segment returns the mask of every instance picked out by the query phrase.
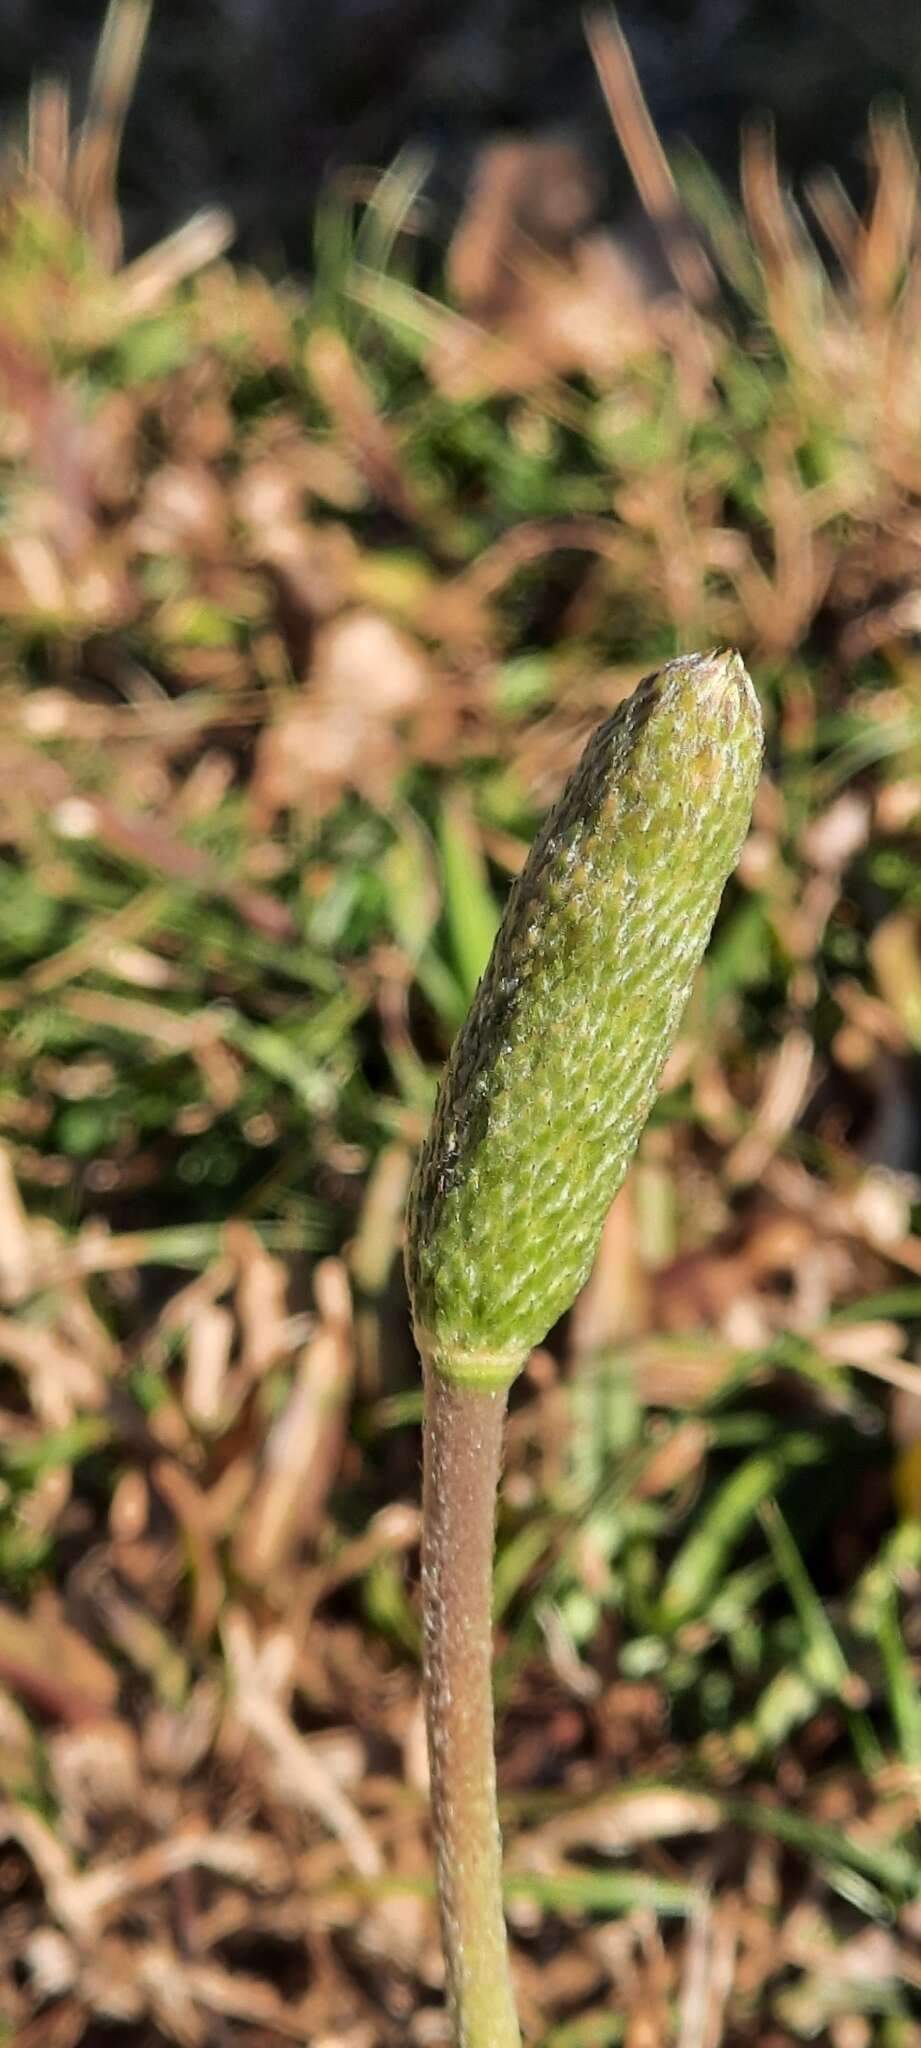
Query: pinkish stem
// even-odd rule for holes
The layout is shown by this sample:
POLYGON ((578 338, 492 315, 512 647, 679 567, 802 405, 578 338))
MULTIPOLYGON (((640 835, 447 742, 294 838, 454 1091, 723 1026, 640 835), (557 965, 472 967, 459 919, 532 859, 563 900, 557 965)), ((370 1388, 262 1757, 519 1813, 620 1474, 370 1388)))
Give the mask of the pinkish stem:
POLYGON ((423 1529, 423 1661, 438 1891, 446 1966, 447 1996, 458 2048, 520 2048, 520 2035, 510 1983, 502 1899, 501 1845, 497 1812, 493 1728, 491 1611, 495 1510, 508 1394, 453 1384, 425 1363, 423 1529))

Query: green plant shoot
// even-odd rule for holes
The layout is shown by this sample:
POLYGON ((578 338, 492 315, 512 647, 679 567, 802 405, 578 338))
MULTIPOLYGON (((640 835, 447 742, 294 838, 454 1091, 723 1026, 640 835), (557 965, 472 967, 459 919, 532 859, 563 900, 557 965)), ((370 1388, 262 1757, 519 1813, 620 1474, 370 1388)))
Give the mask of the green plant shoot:
POLYGON ((763 735, 757 699, 739 655, 721 651, 674 660, 652 676, 597 730, 544 825, 512 890, 484 977, 450 1056, 410 1194, 406 1261, 416 1337, 425 1371, 423 1543, 424 1670, 437 1872, 449 2003, 458 2048, 514 2048, 520 2038, 507 1967, 493 1747, 490 1602, 495 1503, 508 1387, 535 1345, 570 1304, 589 1272, 607 1210, 628 1169, 680 1023, 725 885, 747 833, 760 769, 763 735))

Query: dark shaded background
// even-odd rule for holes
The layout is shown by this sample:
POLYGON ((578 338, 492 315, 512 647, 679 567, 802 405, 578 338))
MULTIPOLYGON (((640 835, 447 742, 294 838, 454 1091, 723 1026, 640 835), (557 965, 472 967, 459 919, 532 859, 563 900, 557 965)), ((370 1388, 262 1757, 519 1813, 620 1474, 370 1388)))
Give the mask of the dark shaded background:
MULTIPOLYGON (((478 141, 499 130, 575 125, 595 149, 607 180, 607 205, 615 210, 624 179, 583 42, 580 0, 465 0, 441 9, 428 0, 195 0, 155 0, 150 36, 125 140, 123 182, 130 247, 144 244, 204 202, 223 201, 236 215, 241 252, 275 271, 310 268, 313 205, 322 182, 339 165, 385 166, 407 142, 426 144, 436 157, 431 183, 438 236, 450 228, 478 141)), ((879 0, 872 11, 844 0, 659 0, 620 9, 655 119, 668 143, 690 138, 725 176, 733 171, 739 118, 752 106, 771 109, 776 119, 782 160, 792 175, 821 159, 833 161, 859 196, 866 105, 878 95, 902 95, 916 135, 921 121, 921 8, 904 0, 879 0)), ((0 112, 7 129, 19 120, 29 77, 38 70, 68 75, 79 108, 104 8, 87 0, 0 0, 0 112)))

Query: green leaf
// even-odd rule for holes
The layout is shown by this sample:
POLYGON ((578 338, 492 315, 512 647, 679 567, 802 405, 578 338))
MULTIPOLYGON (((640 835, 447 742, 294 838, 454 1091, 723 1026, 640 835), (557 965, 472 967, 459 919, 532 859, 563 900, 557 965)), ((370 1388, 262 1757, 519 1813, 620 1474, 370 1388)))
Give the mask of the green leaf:
MULTIPOLYGON (((706 1511, 702 1514, 671 1567, 662 1592, 660 1606, 663 1625, 674 1627, 705 1610, 710 1596, 723 1577, 730 1554, 750 1526, 759 1509, 781 1485, 792 1462, 790 1441, 784 1448, 755 1455, 743 1462, 718 1489, 706 1511)), ((822 1453, 819 1441, 806 1439, 802 1448, 810 1458, 818 1459, 822 1453)))
POLYGON ((438 841, 441 860, 445 911, 454 963, 467 1003, 471 1000, 488 961, 499 925, 499 911, 489 884, 488 873, 470 808, 462 794, 456 791, 443 799, 438 826, 438 841))

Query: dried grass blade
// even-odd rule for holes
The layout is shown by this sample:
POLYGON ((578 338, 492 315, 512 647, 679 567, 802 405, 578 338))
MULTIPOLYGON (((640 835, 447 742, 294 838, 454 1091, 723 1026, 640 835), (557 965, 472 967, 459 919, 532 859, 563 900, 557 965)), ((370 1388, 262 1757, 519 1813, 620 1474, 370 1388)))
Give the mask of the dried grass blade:
POLYGON ((714 299, 717 289, 713 267, 685 213, 669 165, 646 102, 627 41, 612 9, 608 12, 591 12, 585 16, 585 32, 599 81, 615 129, 643 205, 661 237, 664 253, 679 287, 695 304, 705 305, 714 299))
POLYGON ((97 49, 90 86, 87 116, 74 158, 71 179, 71 192, 74 209, 107 268, 115 270, 121 253, 121 225, 115 187, 123 126, 134 91, 149 22, 152 0, 110 0, 97 49))
POLYGON ((903 114, 889 111, 882 115, 878 110, 871 114, 869 133, 870 149, 877 176, 876 188, 869 225, 860 237, 856 253, 855 280, 859 299, 867 313, 882 312, 889 306, 902 280, 911 253, 918 208, 918 163, 903 114))
POLYGON ((70 107, 68 87, 63 80, 45 78, 35 81, 29 96, 27 152, 29 181, 44 201, 62 207, 66 204, 70 158, 70 107))

